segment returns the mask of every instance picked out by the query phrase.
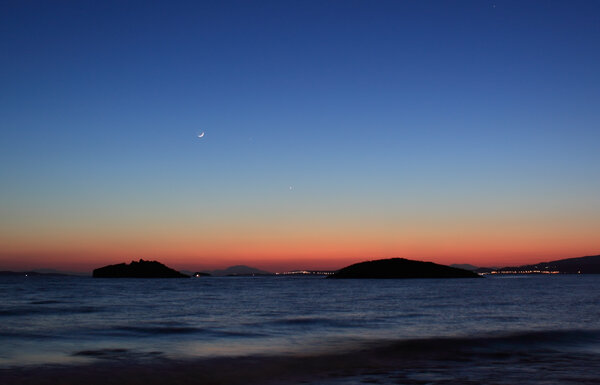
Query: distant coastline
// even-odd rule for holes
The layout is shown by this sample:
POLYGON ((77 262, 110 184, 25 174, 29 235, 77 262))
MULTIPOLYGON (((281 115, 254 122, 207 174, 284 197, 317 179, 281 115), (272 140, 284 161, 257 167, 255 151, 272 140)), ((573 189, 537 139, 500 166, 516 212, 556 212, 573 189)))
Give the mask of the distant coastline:
MULTIPOLYGON (((449 267, 472 271, 480 275, 532 274, 600 274, 600 255, 587 256, 562 259, 523 265, 499 267, 480 267, 470 264, 451 264, 449 267)), ((188 271, 184 270, 180 271, 172 270, 184 275, 198 278, 203 277, 227 277, 270 276, 330 276, 341 270, 319 270, 303 269, 275 272, 271 272, 244 265, 236 265, 225 268, 212 270, 188 271)), ((6 270, 0 271, 0 277, 16 276, 33 277, 39 276, 58 277, 92 277, 93 273, 67 271, 45 268, 37 268, 23 271, 13 270, 6 270)), ((115 266, 121 266, 125 264, 120 264, 115 266)))
POLYGON ((510 266, 499 268, 492 268, 484 267, 473 270, 482 275, 493 274, 600 274, 600 255, 594 255, 588 256, 555 260, 547 262, 541 262, 534 264, 515 266, 510 266))
POLYGON ((21 272, 13 271, 0 271, 0 276, 26 276, 24 277, 33 276, 37 276, 62 277, 79 276, 83 276, 81 275, 62 273, 44 273, 36 271, 25 271, 21 272))

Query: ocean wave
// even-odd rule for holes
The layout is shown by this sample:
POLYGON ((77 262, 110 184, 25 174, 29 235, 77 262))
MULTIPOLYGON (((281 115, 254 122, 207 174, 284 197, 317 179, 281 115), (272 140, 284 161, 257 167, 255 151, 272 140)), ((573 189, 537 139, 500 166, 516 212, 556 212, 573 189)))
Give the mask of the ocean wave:
POLYGON ((51 304, 55 304, 62 303, 62 301, 52 300, 37 300, 35 301, 31 301, 30 304, 38 305, 51 304))
POLYGON ((79 356, 107 360, 130 360, 151 359, 159 357, 163 355, 163 352, 158 351, 144 352, 121 348, 104 348, 106 349, 86 350, 79 351, 72 353, 72 356, 79 356))
POLYGON ((203 328, 184 325, 158 325, 136 326, 125 325, 112 327, 108 333, 112 335, 115 331, 118 335, 124 334, 129 335, 145 336, 176 335, 192 335, 197 334, 206 337, 220 338, 261 337, 267 336, 265 334, 261 333, 234 330, 207 328, 203 328))
POLYGON ((151 335, 162 334, 187 334, 200 333, 206 330, 201 328, 186 326, 115 326, 111 330, 128 332, 140 334, 147 334, 151 335))
POLYGON ((251 337, 249 338, 267 337, 268 335, 263 333, 232 330, 225 330, 209 329, 204 332, 210 335, 215 337, 219 337, 228 338, 228 337, 235 338, 246 338, 251 337))
POLYGON ((412 346, 422 346, 427 348, 436 347, 434 348, 451 346, 474 347, 504 347, 530 349, 534 347, 562 348, 566 346, 587 345, 600 343, 600 330, 580 330, 563 329, 559 330, 535 330, 519 331, 499 333, 487 333, 482 335, 451 337, 432 338, 398 342, 395 346, 400 348, 405 344, 412 346))
POLYGON ((98 359, 106 363, 115 362, 113 366, 91 364, 59 369, 36 368, 31 370, 21 369, 10 384, 34 383, 37 378, 51 384, 70 384, 83 383, 94 385, 103 383, 108 374, 114 383, 130 383, 134 380, 145 385, 168 383, 212 385, 263 384, 293 384, 297 383, 331 385, 366 383, 390 384, 464 384, 468 383, 523 384, 597 384, 600 380, 600 353, 581 349, 567 349, 575 345, 580 346, 600 342, 600 330, 542 330, 454 337, 437 337, 407 340, 387 340, 353 341, 345 349, 326 352, 306 351, 298 353, 194 358, 177 360, 165 357, 159 352, 140 352, 120 348, 77 351, 72 355, 98 359))
POLYGON ((16 338, 23 339, 29 339, 38 340, 43 339, 48 340, 55 339, 56 335, 51 334, 47 334, 32 332, 31 333, 27 332, 22 332, 11 330, 0 330, 0 338, 5 338, 12 339, 16 338))
POLYGON ((319 317, 299 316, 297 317, 287 317, 254 324, 250 324, 245 326, 262 325, 284 326, 297 327, 297 326, 334 327, 343 328, 348 327, 352 327, 360 325, 359 321, 355 319, 343 319, 337 318, 319 317))
POLYGON ((15 307, 9 310, 0 309, 0 317, 28 316, 33 315, 41 315, 64 314, 93 313, 102 311, 102 309, 94 306, 61 306, 57 307, 51 306, 46 307, 44 306, 24 306, 20 307, 15 307))

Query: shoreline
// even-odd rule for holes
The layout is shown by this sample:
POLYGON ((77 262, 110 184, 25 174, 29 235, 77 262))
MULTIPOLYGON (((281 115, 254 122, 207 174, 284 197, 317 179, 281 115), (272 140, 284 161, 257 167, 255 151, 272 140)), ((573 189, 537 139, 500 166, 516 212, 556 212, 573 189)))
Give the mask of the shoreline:
POLYGON ((549 331, 514 333, 505 335, 422 339, 382 342, 341 352, 292 354, 281 354, 175 359, 152 355, 138 356, 124 349, 110 349, 86 353, 97 358, 96 362, 68 365, 62 364, 18 366, 0 369, 0 383, 14 385, 70 385, 83 384, 90 385, 113 384, 152 385, 167 384, 196 385, 281 384, 354 384, 362 382, 371 382, 383 384, 463 383, 467 382, 508 384, 512 383, 543 384, 548 379, 536 374, 551 372, 556 383, 591 384, 600 382, 600 368, 599 331, 549 331), (586 344, 591 338, 595 345, 589 350, 586 344))

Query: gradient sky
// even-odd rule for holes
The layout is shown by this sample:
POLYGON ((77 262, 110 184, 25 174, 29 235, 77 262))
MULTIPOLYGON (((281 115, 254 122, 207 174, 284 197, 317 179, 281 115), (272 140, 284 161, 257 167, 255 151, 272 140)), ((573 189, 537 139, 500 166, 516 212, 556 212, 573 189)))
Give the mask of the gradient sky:
POLYGON ((156 259, 178 269, 216 268, 242 263, 274 271, 301 268, 336 268, 365 259, 403 257, 445 263, 469 263, 480 266, 517 264, 600 253, 600 3, 595 1, 239 1, 14 1, 0 3, 0 269, 52 268, 79 271, 139 258, 156 259))

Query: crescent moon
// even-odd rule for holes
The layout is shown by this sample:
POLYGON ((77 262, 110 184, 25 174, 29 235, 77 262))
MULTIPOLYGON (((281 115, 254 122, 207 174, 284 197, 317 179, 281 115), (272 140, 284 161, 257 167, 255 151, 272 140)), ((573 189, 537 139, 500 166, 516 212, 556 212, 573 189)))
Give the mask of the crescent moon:
POLYGON ((199 138, 200 138, 204 137, 205 133, 203 132, 199 134, 198 137, 199 138))

